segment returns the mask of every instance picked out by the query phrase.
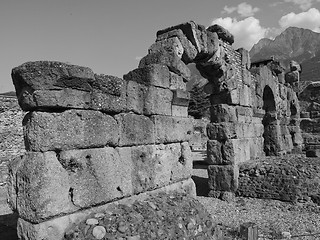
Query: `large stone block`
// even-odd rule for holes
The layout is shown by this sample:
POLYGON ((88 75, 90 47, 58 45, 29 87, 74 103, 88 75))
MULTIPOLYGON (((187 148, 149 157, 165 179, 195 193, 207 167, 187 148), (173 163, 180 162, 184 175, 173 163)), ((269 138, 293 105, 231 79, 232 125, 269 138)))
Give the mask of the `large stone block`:
POLYGON ((107 148, 102 148, 62 151, 58 156, 58 160, 63 167, 68 173, 69 184, 70 186, 69 193, 73 205, 82 209, 102 203, 129 196, 133 194, 133 186, 131 178, 127 176, 133 169, 132 159, 126 158, 121 158, 116 148, 106 147, 107 148))
POLYGON ((176 37, 179 39, 183 47, 184 51, 182 56, 182 60, 187 64, 193 61, 197 55, 198 53, 197 49, 196 48, 187 37, 186 37, 181 29, 175 29, 170 31, 161 33, 160 32, 159 36, 157 32, 157 40, 155 41, 162 41, 162 40, 171 38, 176 37))
POLYGON ((181 76, 186 80, 184 81, 189 81, 191 76, 191 74, 190 70, 186 65, 181 59, 180 57, 173 52, 169 52, 162 49, 161 50, 154 52, 150 53, 146 56, 141 59, 139 64, 139 68, 143 68, 149 65, 154 64, 163 64, 167 66, 168 66, 169 70, 181 76))
POLYGON ((219 38, 220 39, 232 45, 234 41, 234 36, 227 30, 221 26, 216 24, 215 25, 209 26, 207 29, 207 31, 214 32, 216 32, 219 38))
POLYGON ((27 87, 33 90, 37 90, 71 88, 87 91, 92 89, 91 85, 95 79, 93 71, 90 68, 58 62, 50 61, 37 61, 33 62, 28 62, 21 65, 13 69, 11 74, 13 82, 16 88, 17 96, 19 96, 23 88, 27 87))
POLYGON ((182 58, 184 51, 183 45, 181 43, 178 37, 173 37, 171 38, 165 39, 158 41, 151 45, 148 51, 148 53, 156 52, 162 49, 163 49, 169 52, 173 52, 180 58, 182 58))
POLYGON ((221 191, 234 192, 237 190, 238 186, 238 182, 239 170, 237 166, 231 165, 209 165, 208 168, 208 182, 209 190, 212 191, 221 191))
POLYGON ((183 143, 164 144, 156 145, 151 145, 127 147, 117 148, 121 158, 126 159, 130 159, 133 165, 130 176, 132 177, 133 190, 135 194, 143 192, 162 187, 181 180, 191 178, 192 162, 191 151, 188 143, 183 143))
POLYGON ((124 158, 120 158, 119 153, 112 147, 91 149, 62 151, 58 154, 54 152, 47 152, 43 153, 35 152, 28 152, 17 162, 11 168, 9 189, 11 206, 18 211, 19 215, 25 219, 32 222, 41 222, 48 218, 56 216, 110 201, 132 195, 133 191, 132 178, 127 176, 132 170, 132 159, 124 158))
POLYGON ((172 116, 175 117, 188 117, 188 108, 189 107, 185 106, 172 105, 172 116))
POLYGON ((157 33, 157 36, 159 36, 165 33, 169 32, 173 30, 181 29, 183 33, 192 44, 194 45, 198 52, 201 52, 201 47, 197 34, 197 30, 198 26, 195 22, 191 21, 184 23, 174 26, 161 30, 160 29, 157 33))
POLYGON ((147 115, 171 115, 172 113, 172 105, 171 105, 173 101, 173 92, 170 90, 151 86, 146 96, 144 108, 144 114, 147 115))
POLYGON ((69 191, 71 186, 70 186, 68 178, 68 173, 58 161, 55 152, 47 152, 43 153, 37 152, 27 152, 25 155, 16 159, 10 165, 8 186, 10 199, 10 204, 14 210, 18 212, 20 217, 32 222, 40 222, 45 220, 46 218, 75 211, 80 208, 74 205, 73 205, 69 191))
POLYGON ((186 84, 183 80, 183 77, 182 77, 175 73, 171 72, 170 73, 170 84, 169 89, 172 90, 181 89, 182 91, 186 91, 186 84))
POLYGON ((70 108, 99 110, 106 112, 121 112, 125 107, 124 103, 125 97, 125 84, 124 80, 117 77, 105 75, 98 75, 93 73, 91 69, 84 67, 57 62, 41 61, 36 62, 28 62, 12 70, 12 78, 15 85, 20 106, 23 110, 28 111, 43 109, 70 109, 70 108))
POLYGON ((119 146, 128 146, 148 144, 152 144, 155 142, 155 138, 154 127, 155 127, 154 122, 147 117, 142 115, 138 115, 131 113, 122 113, 115 116, 116 120, 118 121, 119 133, 119 146))
POLYGON ((207 134, 209 139, 212 140, 225 140, 235 138, 237 137, 236 128, 236 124, 232 123, 228 123, 222 122, 224 123, 209 123, 207 126, 207 134))
POLYGON ((148 85, 152 85, 157 87, 168 88, 169 88, 170 84, 170 73, 168 67, 161 64, 151 64, 153 65, 149 65, 144 68, 138 68, 134 70, 123 76, 124 80, 129 81, 134 81, 148 85))
POLYGON ((140 114, 150 115, 154 114, 165 115, 171 115, 171 105, 173 97, 173 94, 171 90, 152 86, 147 86, 134 81, 129 81, 127 85, 127 110, 140 114))
POLYGON ((243 48, 239 48, 237 51, 241 54, 241 65, 247 69, 249 70, 251 67, 251 60, 250 58, 249 51, 243 48))
POLYGON ((119 137, 119 130, 117 122, 113 117, 97 111, 89 110, 68 110, 60 113, 38 112, 31 112, 26 115, 23 122, 24 128, 26 150, 37 151, 62 150, 70 149, 100 147, 108 145, 114 146, 117 145, 119 137))
POLYGON ((237 120, 236 110, 234 106, 232 106, 225 104, 215 104, 217 105, 212 105, 210 109, 211 117, 211 122, 217 123, 224 122, 236 122, 237 120))
POLYGON ((192 119, 188 118, 174 117, 155 115, 151 117, 151 118, 154 124, 154 129, 155 139, 156 143, 164 143, 181 142, 188 141, 191 137, 193 130, 192 119))
POLYGON ((252 122, 253 114, 253 109, 249 107, 237 106, 236 109, 237 116, 238 122, 243 123, 250 123, 252 122))
MULTIPOLYGON (((25 220, 21 218, 18 219, 17 227, 18 237, 21 239, 36 239, 57 240, 64 239, 66 231, 76 224, 85 219, 92 213, 110 212, 115 209, 115 203, 109 203, 99 206, 97 206, 70 214, 54 218, 41 223, 34 223, 25 220)), ((138 200, 142 201, 151 196, 161 193, 168 193, 166 194, 179 193, 186 194, 195 198, 196 194, 195 185, 192 179, 190 177, 188 180, 180 181, 176 183, 151 191, 144 193, 139 194, 139 198, 138 200)), ((119 204, 123 204, 128 205, 132 204, 137 199, 136 195, 131 197, 122 199, 118 201, 119 204)))

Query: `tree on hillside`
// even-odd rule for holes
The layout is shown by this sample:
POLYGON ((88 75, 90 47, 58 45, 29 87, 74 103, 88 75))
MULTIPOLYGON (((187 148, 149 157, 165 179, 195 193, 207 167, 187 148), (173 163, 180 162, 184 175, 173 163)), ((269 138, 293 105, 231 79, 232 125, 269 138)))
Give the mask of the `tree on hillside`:
POLYGON ((197 119, 200 119, 204 117, 210 118, 209 117, 210 103, 209 94, 205 93, 202 86, 199 84, 195 84, 191 90, 190 93, 190 99, 188 111, 188 114, 192 116, 197 119))

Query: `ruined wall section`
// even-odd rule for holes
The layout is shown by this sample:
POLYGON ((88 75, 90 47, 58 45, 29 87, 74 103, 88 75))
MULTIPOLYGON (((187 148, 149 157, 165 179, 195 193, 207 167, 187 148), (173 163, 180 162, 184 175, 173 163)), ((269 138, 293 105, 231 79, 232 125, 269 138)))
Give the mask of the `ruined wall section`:
POLYGON ((24 136, 26 153, 12 161, 9 167, 9 194, 11 208, 19 214, 18 233, 22 239, 40 239, 44 236, 48 239, 62 239, 65 230, 74 222, 79 220, 79 213, 89 208, 93 208, 128 197, 157 190, 164 191, 183 192, 191 195, 195 195, 195 186, 191 178, 192 163, 190 147, 188 143, 192 130, 192 121, 187 115, 189 95, 185 90, 182 75, 170 72, 168 66, 161 64, 151 64, 134 70, 125 75, 123 79, 106 75, 97 75, 89 68, 57 62, 40 61, 25 63, 11 71, 21 109, 28 112, 23 121, 24 136))
MULTIPOLYGON (((299 115, 300 111, 297 96, 289 82, 285 82, 285 75, 284 70, 275 60, 266 65, 264 64, 251 68, 249 53, 245 49, 234 50, 231 43, 220 35, 219 40, 222 54, 220 62, 216 61, 217 76, 208 76, 209 82, 205 89, 211 93, 211 122, 207 128, 209 140, 207 145, 208 161, 210 165, 208 168, 210 196, 222 198, 228 198, 238 187, 238 166, 246 162, 266 155, 276 155, 288 153, 296 149, 301 151, 302 141, 299 125, 299 115)), ((226 35, 230 35, 226 29, 220 29, 226 35)))

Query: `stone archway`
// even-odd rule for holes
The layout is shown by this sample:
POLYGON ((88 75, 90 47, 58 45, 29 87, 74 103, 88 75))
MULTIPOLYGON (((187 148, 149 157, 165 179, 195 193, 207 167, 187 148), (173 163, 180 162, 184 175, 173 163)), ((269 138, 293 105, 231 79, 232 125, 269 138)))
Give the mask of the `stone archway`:
POLYGON ((263 118, 264 131, 263 135, 264 141, 264 151, 267 156, 277 155, 278 150, 277 137, 278 139, 277 124, 276 107, 274 95, 270 87, 269 86, 265 86, 263 93, 263 110, 265 110, 265 114, 263 118))

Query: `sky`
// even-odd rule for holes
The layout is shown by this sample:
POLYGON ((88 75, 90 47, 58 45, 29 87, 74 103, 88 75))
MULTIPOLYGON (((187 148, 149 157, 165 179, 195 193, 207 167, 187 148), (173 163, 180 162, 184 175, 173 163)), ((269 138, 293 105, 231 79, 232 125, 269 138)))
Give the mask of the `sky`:
POLYGON ((10 74, 13 68, 29 61, 46 60, 59 61, 89 67, 96 73, 101 73, 120 77, 137 67, 140 59, 147 54, 147 50, 155 40, 156 31, 191 20, 207 27, 216 23, 228 29, 235 37, 234 49, 242 47, 249 49, 262 38, 266 37, 272 39, 289 26, 303 27, 320 33, 320 0, 197 0, 58 0, 0 0, 0 93, 14 90, 10 74))

